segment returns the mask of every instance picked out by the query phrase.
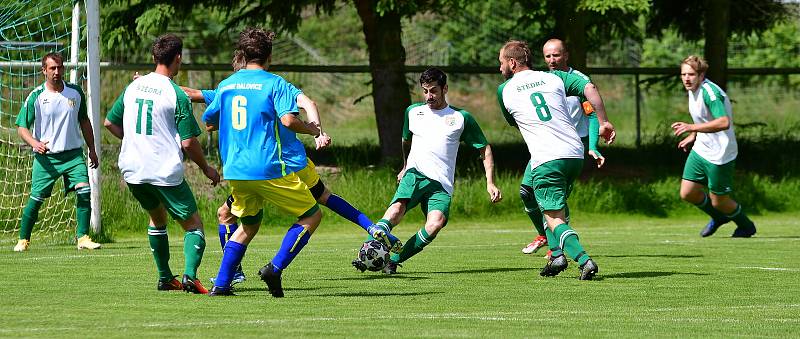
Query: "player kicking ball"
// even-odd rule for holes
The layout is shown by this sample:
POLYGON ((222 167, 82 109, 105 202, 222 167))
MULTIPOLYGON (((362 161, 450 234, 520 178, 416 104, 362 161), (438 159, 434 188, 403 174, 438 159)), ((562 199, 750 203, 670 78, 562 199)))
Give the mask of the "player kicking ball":
MULTIPOLYGON (((426 224, 404 243, 401 251, 392 255, 383 272, 389 274, 395 274, 398 266, 421 251, 434 240, 449 219, 449 209, 452 195, 457 152, 461 142, 479 150, 486 174, 487 190, 491 202, 496 203, 502 199, 501 193, 494 183, 494 164, 491 148, 477 122, 468 112, 451 106, 446 102, 447 84, 447 75, 437 68, 429 68, 420 75, 419 82, 426 102, 411 105, 406 109, 403 136, 404 167, 397 176, 399 184, 388 209, 376 225, 389 231, 400 222, 406 212, 419 204, 426 217, 426 224), (410 142, 411 149, 406 160, 405 150, 410 142)), ((357 260, 352 264, 362 272, 367 269, 365 264, 357 260)))
POLYGON ((737 226, 731 237, 750 237, 756 233, 756 226, 744 213, 741 206, 729 196, 733 189, 733 177, 738 148, 734 132, 733 115, 730 99, 722 89, 704 77, 709 64, 703 59, 693 55, 684 59, 681 64, 681 81, 688 93, 689 103, 689 111, 694 123, 675 122, 671 126, 676 136, 688 133, 678 144, 678 148, 686 152, 691 148, 683 172, 680 190, 680 195, 682 199, 693 204, 712 218, 699 234, 705 237, 713 235, 718 228, 730 221, 734 221, 737 226), (707 186, 709 193, 704 193, 707 186))
MULTIPOLYGON (((282 152, 286 161, 288 172, 295 172, 306 185, 314 198, 319 203, 329 208, 337 214, 361 227, 371 236, 382 240, 386 246, 395 252, 399 252, 403 243, 390 233, 374 225, 368 217, 344 199, 332 192, 323 183, 312 160, 306 156, 305 148, 301 141, 296 137, 294 132, 284 126, 279 126, 282 137, 282 152), (296 157, 291 154, 302 154, 304 157, 296 157)), ((321 149, 330 145, 331 139, 327 134, 322 131, 319 112, 315 102, 290 83, 288 83, 290 97, 294 97, 299 108, 305 111, 310 123, 320 129, 320 134, 314 137, 316 149, 321 149)), ((226 244, 238 227, 239 218, 230 212, 234 200, 233 196, 229 196, 217 211, 220 244, 224 250, 226 244)), ((212 90, 199 90, 181 86, 193 102, 200 102, 210 105, 214 98, 216 92, 212 90)), ((234 59, 232 63, 234 71, 238 71, 245 66, 241 51, 237 49, 234 53, 234 59)), ((233 285, 243 282, 246 278, 241 266, 238 266, 231 283, 233 285)), ((212 284, 216 279, 212 278, 212 284)))

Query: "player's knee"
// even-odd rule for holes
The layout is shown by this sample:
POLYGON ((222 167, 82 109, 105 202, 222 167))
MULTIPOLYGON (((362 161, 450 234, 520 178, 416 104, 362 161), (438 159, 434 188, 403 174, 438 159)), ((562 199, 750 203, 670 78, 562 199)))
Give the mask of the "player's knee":
POLYGON ((693 203, 699 203, 698 200, 702 200, 703 196, 702 198, 701 192, 695 191, 697 190, 687 189, 681 189, 680 192, 680 196, 682 200, 693 203))
POLYGON ((519 191, 520 197, 523 202, 527 201, 531 201, 534 200, 534 195, 532 187, 531 187, 527 185, 520 185, 520 187, 519 191))

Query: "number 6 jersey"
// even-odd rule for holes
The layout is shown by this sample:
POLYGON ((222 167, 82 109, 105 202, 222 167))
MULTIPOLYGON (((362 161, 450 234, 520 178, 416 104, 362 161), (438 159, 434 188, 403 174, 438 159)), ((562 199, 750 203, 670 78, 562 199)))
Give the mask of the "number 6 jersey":
POLYGON ((505 118, 510 125, 518 127, 528 148, 531 155, 531 169, 535 168, 544 163, 556 159, 583 158, 583 146, 567 110, 566 96, 583 96, 583 89, 589 81, 582 77, 560 71, 546 72, 527 70, 518 73, 498 87, 498 101, 505 118))
POLYGON ((193 115, 191 103, 185 93, 168 77, 152 72, 135 80, 129 84, 113 105, 106 118, 110 122, 123 128, 124 134, 118 161, 118 165, 125 181, 134 184, 150 184, 158 186, 176 186, 182 183, 184 176, 182 161, 183 157, 180 141, 200 135, 200 129, 193 115))

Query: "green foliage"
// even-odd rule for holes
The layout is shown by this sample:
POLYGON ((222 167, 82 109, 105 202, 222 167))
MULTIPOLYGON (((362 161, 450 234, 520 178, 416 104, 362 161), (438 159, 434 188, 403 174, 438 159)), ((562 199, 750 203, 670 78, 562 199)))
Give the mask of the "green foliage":
POLYGON ((628 14, 634 14, 647 13, 650 7, 650 0, 581 0, 577 7, 580 10, 584 10, 596 12, 602 15, 604 15, 611 11, 617 11, 628 14))
MULTIPOLYGON (((673 27, 684 37, 691 40, 698 40, 704 37, 704 31, 703 27, 705 17, 714 15, 719 10, 713 7, 719 2, 684 0, 653 0, 647 23, 647 33, 658 38, 665 28, 673 27)), ((763 31, 771 27, 776 23, 791 17, 791 5, 777 0, 761 0, 739 1, 730 0, 729 13, 729 31, 749 34, 763 31)))

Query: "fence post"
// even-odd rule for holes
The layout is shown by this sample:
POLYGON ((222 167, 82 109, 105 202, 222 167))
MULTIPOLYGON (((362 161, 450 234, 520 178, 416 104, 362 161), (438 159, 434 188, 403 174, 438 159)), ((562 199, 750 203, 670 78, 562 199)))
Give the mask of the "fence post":
POLYGON ((635 98, 636 106, 636 149, 640 148, 641 144, 641 114, 640 110, 641 102, 640 79, 640 75, 637 71, 635 74, 635 92, 636 100, 635 98))

